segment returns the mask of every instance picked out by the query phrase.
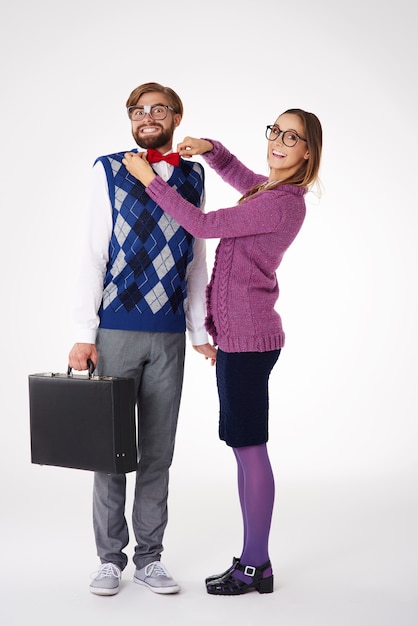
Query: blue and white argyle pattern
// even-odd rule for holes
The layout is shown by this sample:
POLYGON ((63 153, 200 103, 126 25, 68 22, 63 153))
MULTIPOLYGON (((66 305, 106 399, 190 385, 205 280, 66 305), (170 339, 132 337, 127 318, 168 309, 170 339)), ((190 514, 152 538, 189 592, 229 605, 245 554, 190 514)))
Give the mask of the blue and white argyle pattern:
MULTIPOLYGON (((193 258, 193 237, 151 199, 140 182, 130 175, 122 163, 123 152, 99 158, 105 168, 113 211, 113 230, 109 250, 109 261, 104 283, 102 306, 102 315, 106 317, 122 313, 123 320, 129 312, 141 315, 141 329, 147 330, 147 318, 162 315, 169 332, 171 316, 184 316, 184 301, 187 295, 186 275, 187 267, 193 258)), ((181 160, 180 166, 175 168, 169 182, 181 195, 196 206, 200 206, 203 198, 204 172, 200 164, 181 160)), ((150 328, 155 329, 155 318, 150 323, 150 328)))

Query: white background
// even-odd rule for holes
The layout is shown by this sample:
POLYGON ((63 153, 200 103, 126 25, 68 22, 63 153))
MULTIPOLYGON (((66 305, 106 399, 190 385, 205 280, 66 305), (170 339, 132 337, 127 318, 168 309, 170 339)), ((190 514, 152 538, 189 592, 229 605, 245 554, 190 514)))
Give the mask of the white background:
MULTIPOLYGON (((412 625, 417 623, 417 445, 416 358, 417 348, 416 241, 417 49, 412 0, 387 3, 354 0, 349 3, 303 0, 296 3, 196 1, 173 2, 18 0, 1 7, 1 251, 2 358, 1 363, 1 549, 0 619, 5 626, 38 625, 160 620, 188 625, 276 620, 284 626, 322 624, 412 625), (132 564, 125 570, 122 590, 116 598, 98 598, 88 593, 89 575, 97 566, 91 523, 91 473, 31 465, 27 378, 31 372, 65 371, 73 340, 70 328, 71 297, 91 166, 97 155, 134 148, 124 107, 131 89, 151 80, 173 87, 183 99, 185 114, 174 140, 190 135, 218 138, 256 172, 267 173, 265 129, 285 108, 300 107, 317 113, 323 125, 322 197, 309 199, 307 222, 279 268, 280 310, 288 340, 271 378, 270 453, 276 477, 277 497, 270 543, 277 592, 266 597, 255 593, 239 598, 210 598, 204 590, 203 577, 226 567, 241 548, 241 527, 232 454, 217 438, 217 401, 214 369, 189 348, 175 459, 171 472, 170 515, 163 560, 182 585, 181 595, 158 597, 131 584, 132 564)), ((207 170, 207 210, 233 204, 238 196, 207 170)), ((209 270, 216 241, 208 242, 209 270)))

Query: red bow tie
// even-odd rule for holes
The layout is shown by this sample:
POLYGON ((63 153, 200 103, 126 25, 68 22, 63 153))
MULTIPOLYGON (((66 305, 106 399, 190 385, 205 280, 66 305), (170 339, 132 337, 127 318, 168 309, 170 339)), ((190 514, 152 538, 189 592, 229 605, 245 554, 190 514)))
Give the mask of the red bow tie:
POLYGON ((155 163, 161 161, 165 161, 172 165, 177 166, 179 165, 180 159, 179 153, 176 152, 165 155, 163 155, 157 150, 150 148, 147 151, 147 158, 150 163, 155 163))

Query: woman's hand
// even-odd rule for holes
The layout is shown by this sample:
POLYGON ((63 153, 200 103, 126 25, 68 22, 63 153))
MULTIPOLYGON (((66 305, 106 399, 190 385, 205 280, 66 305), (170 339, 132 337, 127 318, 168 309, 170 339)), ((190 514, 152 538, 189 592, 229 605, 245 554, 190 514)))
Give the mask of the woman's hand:
POLYGON ((185 139, 177 145, 177 150, 181 157, 188 158, 192 156, 202 154, 211 151, 213 148, 213 144, 207 140, 190 137, 185 137, 185 139))
POLYGON ((156 176, 155 173, 149 164, 145 152, 138 153, 126 152, 122 161, 129 173, 139 180, 146 188, 156 176))

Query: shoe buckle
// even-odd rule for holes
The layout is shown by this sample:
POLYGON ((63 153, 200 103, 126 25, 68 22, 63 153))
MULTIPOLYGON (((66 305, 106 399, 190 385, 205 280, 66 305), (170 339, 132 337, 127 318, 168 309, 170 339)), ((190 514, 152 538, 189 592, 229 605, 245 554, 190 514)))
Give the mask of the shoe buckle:
POLYGON ((246 575, 253 578, 256 572, 256 568, 252 566, 246 565, 244 571, 244 575, 246 575))

